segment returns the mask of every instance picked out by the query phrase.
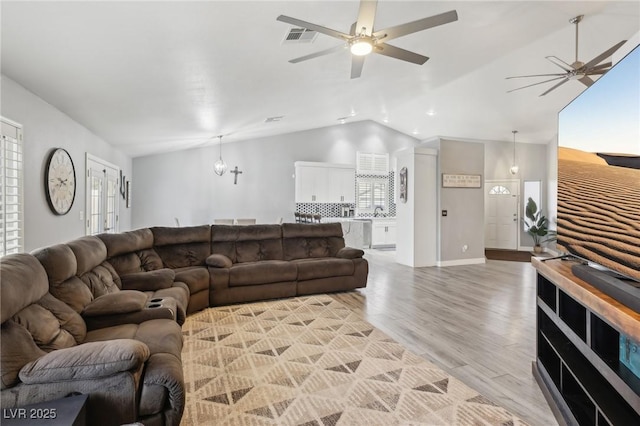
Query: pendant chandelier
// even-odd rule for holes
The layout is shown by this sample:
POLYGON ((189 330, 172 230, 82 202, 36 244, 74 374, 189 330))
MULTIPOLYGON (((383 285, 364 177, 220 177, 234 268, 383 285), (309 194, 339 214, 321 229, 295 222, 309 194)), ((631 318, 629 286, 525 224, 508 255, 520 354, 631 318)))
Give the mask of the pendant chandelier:
POLYGON ((222 136, 221 134, 219 137, 219 158, 214 164, 214 171, 218 176, 222 176, 226 171, 227 169, 227 165, 222 158, 221 152, 222 148, 222 142, 221 144, 222 136))
POLYGON ((512 165, 509 170, 512 175, 516 175, 519 171, 519 167, 516 163, 515 152, 516 146, 516 142, 515 138, 518 131, 516 130, 512 130, 513 136, 513 160, 512 165))

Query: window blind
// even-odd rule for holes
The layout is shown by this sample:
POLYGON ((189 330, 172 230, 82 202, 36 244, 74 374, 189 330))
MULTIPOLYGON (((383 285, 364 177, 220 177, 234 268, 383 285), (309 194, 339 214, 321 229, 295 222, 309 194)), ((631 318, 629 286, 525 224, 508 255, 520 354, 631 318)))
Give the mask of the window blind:
POLYGON ((22 130, 20 126, 2 119, 2 131, 0 143, 0 255, 22 252, 24 248, 24 232, 23 189, 24 185, 23 176, 23 159, 22 130))

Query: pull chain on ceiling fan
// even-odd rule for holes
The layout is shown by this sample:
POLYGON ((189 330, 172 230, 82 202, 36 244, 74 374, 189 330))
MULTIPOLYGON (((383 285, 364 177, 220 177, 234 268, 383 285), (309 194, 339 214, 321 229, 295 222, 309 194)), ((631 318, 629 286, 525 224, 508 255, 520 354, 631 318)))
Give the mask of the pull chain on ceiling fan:
POLYGON ((538 77, 553 77, 553 78, 514 89, 508 91, 508 93, 518 90, 543 84, 554 81, 562 80, 541 94, 540 96, 544 96, 570 80, 576 80, 588 87, 592 85, 595 81, 589 77, 595 75, 601 75, 607 72, 612 66, 612 62, 600 63, 610 56, 624 44, 626 40, 621 41, 586 63, 579 61, 578 56, 578 26, 585 15, 579 15, 569 20, 570 23, 575 25, 575 60, 571 65, 554 56, 547 56, 546 59, 562 69, 565 72, 553 74, 543 74, 516 76, 505 78, 508 79, 538 77))
POLYGON ((373 29, 378 0, 361 0, 357 20, 351 27, 349 34, 345 33, 284 15, 277 16, 277 20, 324 34, 341 40, 347 43, 290 60, 291 64, 342 51, 348 46, 352 54, 351 78, 357 78, 361 75, 366 54, 374 53, 421 65, 425 63, 429 58, 425 56, 387 44, 387 41, 434 27, 456 21, 458 17, 455 10, 377 31, 373 29))

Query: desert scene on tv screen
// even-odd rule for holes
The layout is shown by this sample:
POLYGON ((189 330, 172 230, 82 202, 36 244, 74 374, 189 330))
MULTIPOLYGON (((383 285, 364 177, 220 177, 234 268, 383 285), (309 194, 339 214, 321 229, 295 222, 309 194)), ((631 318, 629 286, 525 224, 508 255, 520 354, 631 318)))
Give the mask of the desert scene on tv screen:
POLYGON ((616 154, 610 155, 588 152, 566 147, 559 147, 558 154, 558 245, 565 251, 597 263, 621 274, 640 281, 640 156, 633 154, 616 154))

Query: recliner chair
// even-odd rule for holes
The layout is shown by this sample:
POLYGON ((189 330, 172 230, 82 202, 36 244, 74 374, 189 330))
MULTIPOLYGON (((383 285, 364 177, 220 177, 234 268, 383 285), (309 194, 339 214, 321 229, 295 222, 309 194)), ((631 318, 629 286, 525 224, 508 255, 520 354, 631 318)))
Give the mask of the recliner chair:
POLYGON ((4 256, 0 265, 1 358, 1 380, 0 403, 4 409, 53 400, 75 393, 88 394, 87 412, 92 425, 118 425, 139 421, 147 426, 160 425, 178 426, 184 409, 185 394, 181 360, 182 338, 180 326, 173 319, 155 319, 135 324, 125 324, 88 331, 85 322, 76 311, 50 294, 47 274, 41 263, 33 255, 22 253, 4 256))

